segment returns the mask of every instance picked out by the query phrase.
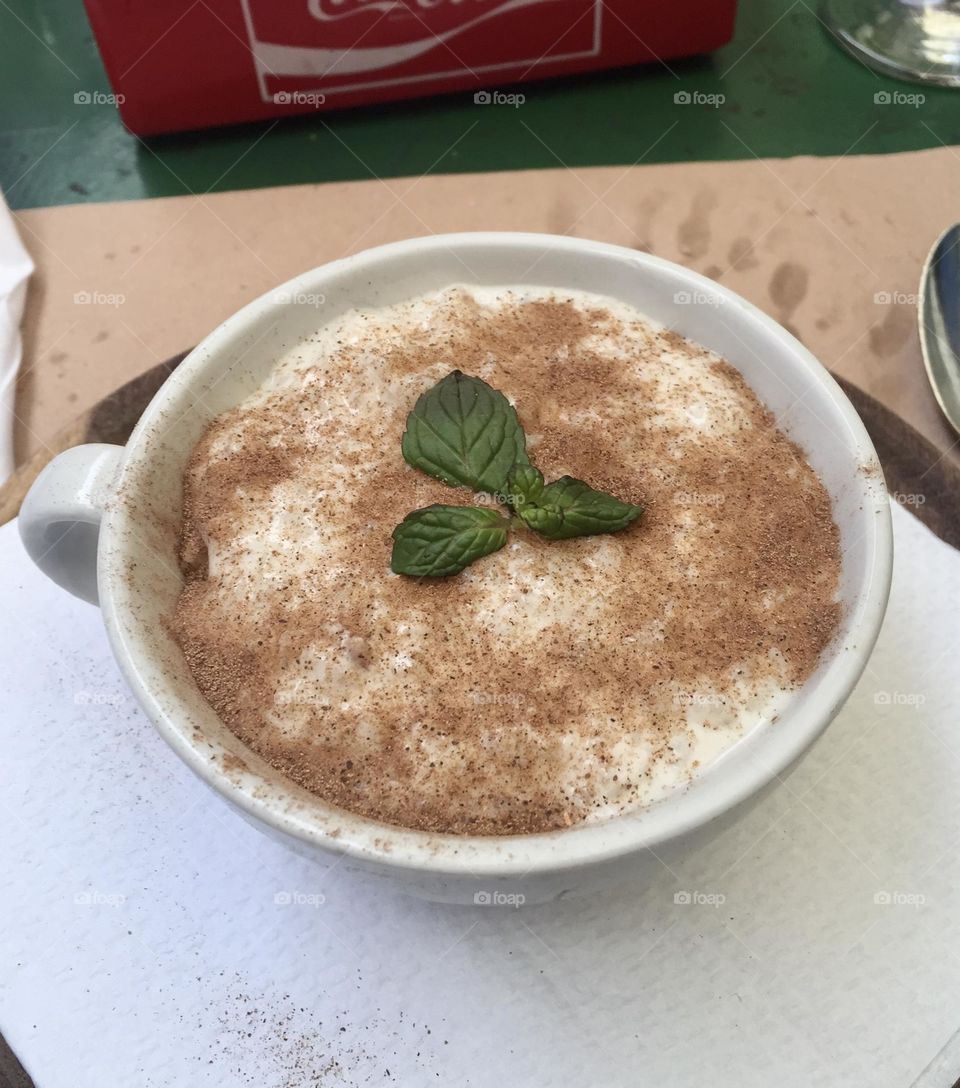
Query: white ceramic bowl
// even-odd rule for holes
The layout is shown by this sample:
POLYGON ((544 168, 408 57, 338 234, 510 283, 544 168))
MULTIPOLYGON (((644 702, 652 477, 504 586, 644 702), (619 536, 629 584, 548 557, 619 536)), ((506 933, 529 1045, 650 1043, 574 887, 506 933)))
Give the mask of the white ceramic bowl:
POLYGON ((317 268, 252 302, 211 333, 171 375, 144 413, 126 447, 82 446, 62 454, 42 473, 24 502, 19 523, 25 547, 37 563, 68 590, 100 604, 113 652, 140 705, 182 759, 241 814, 300 850, 384 877, 418 895, 454 901, 494 901, 505 894, 543 901, 631 873, 706 842, 744 803, 778 778, 829 724, 859 678, 878 635, 888 595, 892 556, 890 514, 880 466, 861 421, 833 379, 800 343, 760 310, 708 279, 651 255, 575 238, 528 234, 475 233, 421 238, 381 247, 317 268), (842 542, 842 631, 778 722, 748 735, 688 788, 644 810, 600 823, 531 836, 471 837, 431 834, 384 825, 332 807, 288 780, 246 748, 223 724, 201 696, 165 623, 182 585, 175 552, 184 462, 209 421, 253 392, 288 347, 353 306, 386 306, 454 283, 537 286, 590 291, 620 300, 728 358, 805 452, 831 496, 842 542))

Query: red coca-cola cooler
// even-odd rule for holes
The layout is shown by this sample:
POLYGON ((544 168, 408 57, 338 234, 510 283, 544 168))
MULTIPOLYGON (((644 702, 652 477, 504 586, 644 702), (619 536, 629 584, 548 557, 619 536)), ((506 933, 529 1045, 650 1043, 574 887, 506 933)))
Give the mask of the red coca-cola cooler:
POLYGON ((149 4, 118 0, 86 0, 86 7, 125 123, 137 134, 153 134, 472 88, 482 103, 505 86, 526 80, 710 52, 732 36, 736 0, 403 0, 157 0, 149 4))

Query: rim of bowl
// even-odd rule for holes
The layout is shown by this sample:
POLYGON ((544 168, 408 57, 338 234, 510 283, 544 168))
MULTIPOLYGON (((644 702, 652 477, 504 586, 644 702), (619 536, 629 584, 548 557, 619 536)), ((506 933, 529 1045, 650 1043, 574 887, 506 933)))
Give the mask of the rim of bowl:
MULTIPOLYGON (((121 490, 134 465, 149 458, 151 430, 172 395, 187 386, 213 354, 277 303, 277 294, 308 294, 342 273, 368 270, 373 277, 383 260, 403 256, 422 260, 438 250, 539 248, 605 257, 657 275, 683 279, 687 285, 723 299, 780 341, 785 356, 845 428, 857 452, 850 479, 861 497, 869 567, 848 613, 848 638, 833 643, 821 666, 822 674, 800 703, 790 703, 780 717, 773 752, 764 760, 742 760, 732 778, 723 757, 692 784, 652 805, 593 823, 528 835, 475 836, 425 832, 383 823, 332 806, 274 771, 269 777, 251 775, 258 787, 232 777, 210 753, 211 739, 204 737, 205 751, 192 738, 192 725, 181 727, 164 705, 182 706, 173 678, 160 694, 145 682, 134 661, 138 652, 113 586, 120 573, 125 502, 111 506, 103 519, 98 573, 102 613, 116 658, 138 701, 163 737, 202 780, 256 821, 330 854, 341 854, 386 869, 433 875, 514 878, 592 865, 665 844, 711 822, 755 794, 780 775, 825 729, 859 680, 879 633, 888 598, 892 567, 892 525, 878 458, 862 421, 835 380, 810 351, 766 313, 727 288, 674 262, 616 245, 565 236, 520 232, 468 232, 421 237, 376 247, 324 264, 273 288, 234 313, 205 337, 162 385, 142 415, 128 441, 119 478, 121 490), (877 502, 870 482, 879 480, 884 502, 877 502), (275 802, 282 796, 297 802, 282 808, 275 802)), ((748 746, 754 734, 747 734, 729 752, 748 746)))

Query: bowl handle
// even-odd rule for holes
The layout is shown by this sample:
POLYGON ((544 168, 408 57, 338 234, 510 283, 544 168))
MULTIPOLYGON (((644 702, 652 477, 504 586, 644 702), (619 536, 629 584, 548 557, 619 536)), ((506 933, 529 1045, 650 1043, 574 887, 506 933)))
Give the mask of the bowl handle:
POLYGON ((66 450, 51 461, 37 477, 23 501, 18 520, 21 539, 30 558, 52 580, 79 598, 94 604, 98 603, 97 576, 97 548, 101 519, 122 459, 123 447, 110 444, 86 444, 66 450))

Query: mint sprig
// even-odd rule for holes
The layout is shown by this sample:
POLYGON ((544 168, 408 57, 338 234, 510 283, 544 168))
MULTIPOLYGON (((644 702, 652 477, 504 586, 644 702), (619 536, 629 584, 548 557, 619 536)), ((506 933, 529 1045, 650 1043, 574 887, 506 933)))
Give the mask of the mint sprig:
POLYGON ((408 418, 402 441, 402 454, 409 464, 448 484, 469 487, 476 491, 494 493, 503 491, 509 471, 516 465, 528 463, 525 435, 513 407, 504 395, 481 380, 454 370, 420 397, 408 418))
POLYGON ((545 486, 543 474, 533 465, 515 465, 508 474, 507 487, 510 505, 519 514, 528 506, 535 505, 540 502, 545 486))
POLYGON ((498 550, 506 544, 510 521, 490 507, 464 507, 435 504, 410 513, 394 530, 392 568, 397 573, 419 576, 439 577, 458 573, 475 560, 498 550))
POLYGON ((550 539, 557 540, 617 531, 626 527, 642 513, 642 507, 622 502, 607 493, 594 489, 584 482, 567 475, 544 487, 541 474, 538 487, 533 479, 533 489, 524 490, 524 482, 530 480, 529 473, 513 477, 517 495, 523 496, 516 513, 527 526, 550 539))
MULTIPOLYGON (((467 486, 476 491, 495 494, 526 527, 551 540, 619 531, 637 519, 643 511, 641 506, 625 503, 569 475, 547 485, 542 474, 528 459, 525 435, 515 410, 506 397, 483 381, 455 370, 420 397, 408 418, 402 441, 403 458, 411 465, 451 485, 467 486)), ((475 560, 501 549, 506 543, 511 520, 489 507, 434 505, 410 513, 394 531, 391 569, 398 574, 436 577, 457 574, 475 560)))

